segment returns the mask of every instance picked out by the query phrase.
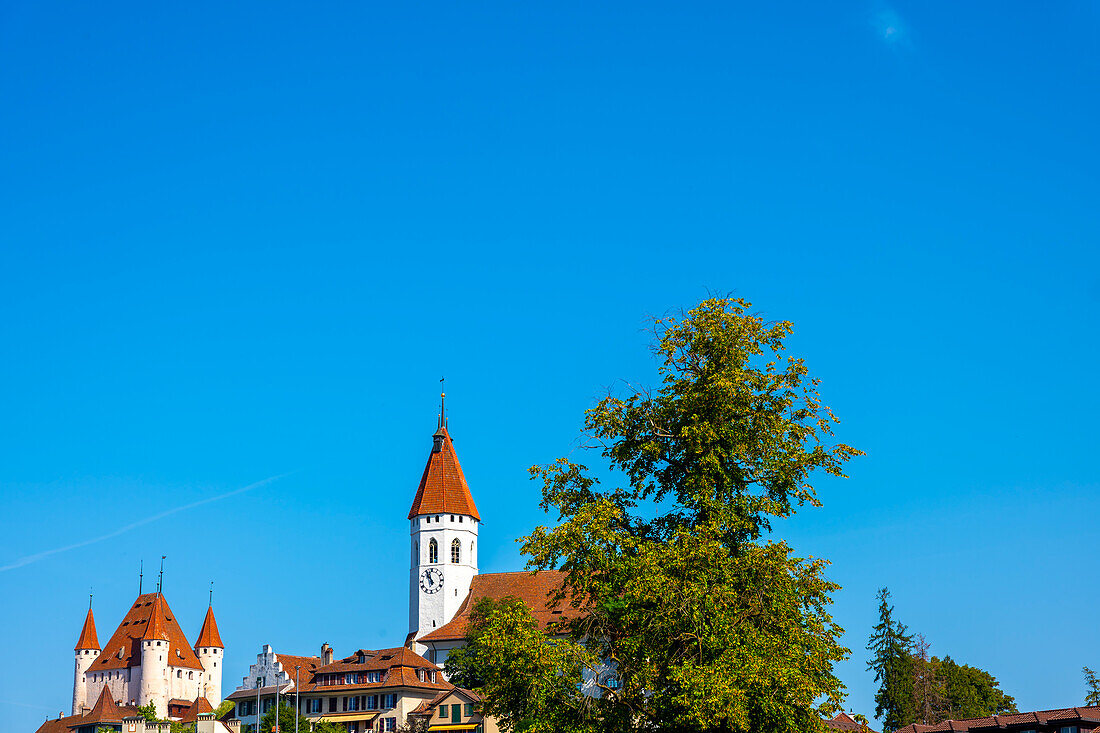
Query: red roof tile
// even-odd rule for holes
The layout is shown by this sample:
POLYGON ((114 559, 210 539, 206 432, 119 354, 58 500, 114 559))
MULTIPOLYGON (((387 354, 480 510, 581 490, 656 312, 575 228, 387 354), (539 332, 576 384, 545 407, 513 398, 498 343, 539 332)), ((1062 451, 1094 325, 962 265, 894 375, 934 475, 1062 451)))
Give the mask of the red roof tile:
POLYGON ((469 593, 450 622, 420 638, 419 641, 447 641, 465 638, 470 614, 477 600, 486 597, 496 600, 511 596, 523 601, 531 610, 534 617, 544 629, 551 624, 575 615, 576 611, 571 608, 568 598, 563 600, 556 606, 550 607, 551 595, 561 589, 565 574, 554 569, 534 572, 528 571, 482 574, 474 576, 469 593))
POLYGON ((949 720, 933 725, 912 724, 899 729, 895 733, 945 733, 949 731, 968 731, 989 728, 998 728, 1015 725, 1044 725, 1049 721, 1081 720, 1092 722, 1100 722, 1100 706, 1058 709, 961 720, 949 720))
POLYGON ((140 595, 110 639, 105 645, 101 654, 89 667, 89 672, 95 672, 141 666, 141 640, 145 638, 167 640, 167 662, 169 666, 182 667, 201 670, 205 669, 187 640, 167 603, 160 594, 153 593, 140 595))
POLYGON ((93 614, 89 607, 80 635, 74 648, 76 650, 99 650, 100 646, 97 637, 93 614))
POLYGON ((215 711, 206 697, 199 696, 183 714, 179 722, 184 723, 196 722, 199 714, 212 713, 215 711))
POLYGON ((121 723, 123 718, 128 714, 114 702, 107 685, 104 685, 97 701, 89 713, 83 717, 79 724, 80 726, 96 723, 121 723))
POLYGON ((212 606, 209 606, 194 648, 209 647, 215 647, 225 649, 221 639, 212 609, 212 606))
POLYGON ((470 516, 481 521, 454 449, 452 440, 445 426, 440 426, 433 438, 437 439, 438 449, 434 444, 425 468, 413 503, 407 518, 412 519, 418 515, 450 513, 470 516))

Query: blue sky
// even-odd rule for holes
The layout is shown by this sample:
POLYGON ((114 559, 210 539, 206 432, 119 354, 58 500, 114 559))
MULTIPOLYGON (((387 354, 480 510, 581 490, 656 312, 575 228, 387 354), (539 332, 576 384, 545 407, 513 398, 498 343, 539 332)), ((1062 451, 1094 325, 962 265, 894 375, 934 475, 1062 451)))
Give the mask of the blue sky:
POLYGON ((193 638, 213 579, 231 690, 265 642, 288 654, 400 645, 407 630, 407 512, 431 441, 440 375, 446 374, 452 431, 482 516, 482 571, 522 567, 515 539, 545 521, 525 467, 574 451, 583 410, 619 379, 652 380, 645 317, 731 291, 797 326, 790 348, 804 356, 839 418, 838 437, 868 452, 850 465, 851 479, 819 482, 823 505, 775 527, 802 553, 831 558, 838 618, 854 656, 839 667, 853 711, 874 711, 864 645, 875 615, 875 589, 890 586, 900 618, 953 658, 989 669, 1025 710, 1081 703, 1081 665, 1100 666, 1096 579, 1100 485, 1095 465, 1100 274, 1096 132, 1099 11, 1094 3, 626 3, 59 4, 7 1, 0 6, 0 530, 0 691, 4 728, 29 731, 71 701, 72 650, 92 585, 101 640, 112 632, 137 590, 137 568, 167 554, 166 597, 193 638), (106 539, 16 565, 28 557, 109 535, 106 539))

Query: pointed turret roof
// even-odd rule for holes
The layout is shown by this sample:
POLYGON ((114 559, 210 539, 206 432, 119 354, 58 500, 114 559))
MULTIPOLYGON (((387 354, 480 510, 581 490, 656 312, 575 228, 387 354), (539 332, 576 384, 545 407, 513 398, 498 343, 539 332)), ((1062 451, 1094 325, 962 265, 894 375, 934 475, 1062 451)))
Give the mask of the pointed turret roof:
POLYGON ((141 640, 168 640, 169 638, 165 616, 165 605, 161 593, 156 593, 154 597, 151 610, 149 616, 149 621, 141 640))
POLYGON ((224 645, 222 642, 211 606, 209 606, 197 639, 195 646, 196 649, 203 647, 215 647, 224 649, 224 645))
POLYGON ((74 648, 76 650, 100 650, 100 646, 98 640, 92 611, 89 607, 80 635, 74 648))
POLYGON ((424 471, 413 503, 408 516, 409 520, 419 515, 449 513, 470 516, 481 521, 453 446, 453 443, 442 417, 439 426, 433 437, 434 444, 424 471))
POLYGON ((104 685, 97 701, 90 712, 80 720, 80 726, 89 725, 95 723, 121 723, 126 714, 116 703, 112 697, 108 685, 104 685))

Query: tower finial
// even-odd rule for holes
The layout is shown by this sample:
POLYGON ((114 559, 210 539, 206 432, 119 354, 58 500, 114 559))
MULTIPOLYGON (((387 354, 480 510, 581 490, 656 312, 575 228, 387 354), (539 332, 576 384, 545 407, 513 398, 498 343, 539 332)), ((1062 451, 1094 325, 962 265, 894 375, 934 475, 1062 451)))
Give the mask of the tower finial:
POLYGON ((163 571, 164 561, 166 558, 166 556, 162 554, 161 558, 159 575, 158 578, 157 593, 160 594, 162 593, 163 583, 163 571))
POLYGON ((442 428, 446 426, 445 407, 445 395, 444 386, 445 378, 441 376, 440 382, 441 386, 441 405, 439 417, 439 423, 438 428, 442 428))
POLYGON ((143 579, 143 559, 139 561, 139 595, 143 594, 142 593, 143 579))
POLYGON ((93 589, 94 588, 90 587, 89 598, 89 611, 90 611, 92 607, 93 589))
POLYGON ((209 601, 208 605, 212 608, 212 595, 213 591, 214 583, 213 581, 210 582, 209 597, 209 601))

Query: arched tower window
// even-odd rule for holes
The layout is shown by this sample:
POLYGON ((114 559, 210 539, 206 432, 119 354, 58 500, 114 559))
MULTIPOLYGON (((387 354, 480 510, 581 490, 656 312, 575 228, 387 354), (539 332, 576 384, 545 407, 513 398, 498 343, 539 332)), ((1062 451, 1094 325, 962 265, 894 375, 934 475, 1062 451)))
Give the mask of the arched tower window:
POLYGON ((419 563, 419 543, 418 541, 414 543, 413 558, 413 563, 415 564, 419 563))
POLYGON ((434 538, 430 540, 428 548, 429 563, 438 563, 438 546, 436 541, 434 538))
POLYGON ((475 546, 475 542, 471 540, 470 547, 470 564, 476 564, 475 546))
POLYGON ((458 564, 461 560, 461 543, 457 538, 453 540, 451 547, 451 562, 454 564, 458 564))

